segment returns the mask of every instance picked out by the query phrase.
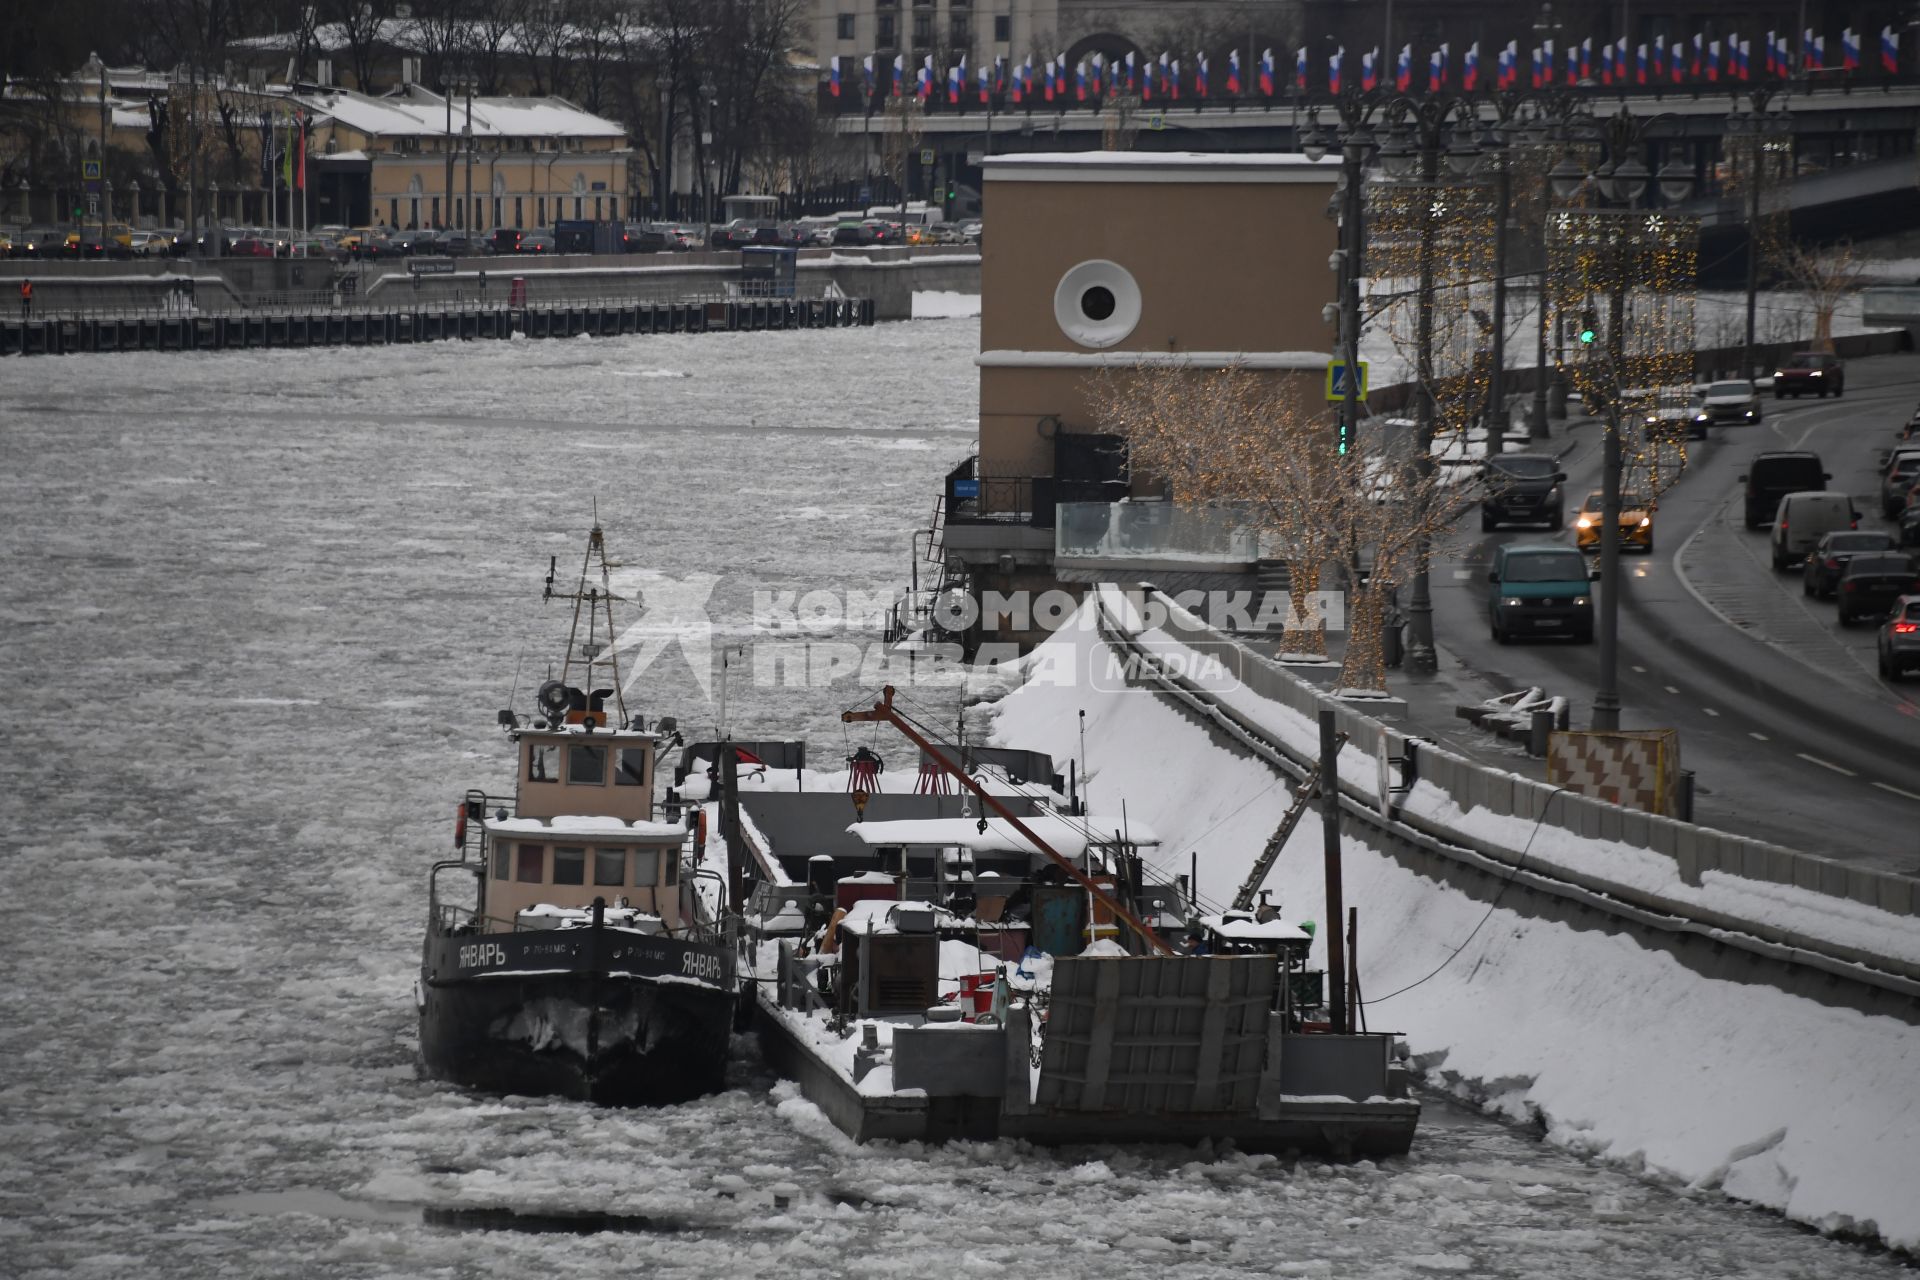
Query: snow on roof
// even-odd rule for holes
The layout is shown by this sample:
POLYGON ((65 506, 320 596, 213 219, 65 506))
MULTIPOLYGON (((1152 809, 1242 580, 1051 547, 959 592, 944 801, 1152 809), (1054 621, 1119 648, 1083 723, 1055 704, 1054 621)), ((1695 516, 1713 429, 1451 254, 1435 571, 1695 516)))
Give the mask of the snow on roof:
MULTIPOLYGON (((283 96, 358 132, 375 137, 447 136, 447 99, 418 86, 410 86, 405 94, 378 98, 340 88, 314 89, 284 92, 283 96)), ((471 100, 474 137, 559 137, 624 138, 626 132, 620 124, 594 115, 561 98, 476 97, 471 100)), ((454 129, 459 132, 466 126, 467 100, 456 97, 454 104, 454 129)))
POLYGON ((985 178, 1020 181, 1206 182, 1268 182, 1335 181, 1341 164, 1336 156, 1314 161, 1299 153, 1122 152, 1090 151, 991 156, 982 160, 985 178))
POLYGON ((1277 918, 1264 922, 1257 921, 1252 916, 1237 912, 1229 912, 1221 915, 1200 916, 1197 921, 1224 939, 1248 941, 1275 941, 1280 940, 1311 941, 1312 936, 1300 927, 1277 918))
MULTIPOLYGON (((1004 818, 985 819, 986 829, 981 831, 981 820, 969 818, 937 818, 855 823, 846 829, 868 846, 958 846, 975 853, 1011 852, 1036 854, 1040 853, 1004 818)), ((1142 822, 1111 816, 1068 817, 1045 813, 1020 820, 1062 857, 1081 857, 1089 844, 1118 841, 1122 828, 1133 845, 1158 846, 1160 838, 1142 822)))
POLYGON ((487 821, 486 826, 490 832, 503 835, 530 836, 568 835, 595 838, 616 838, 658 840, 684 838, 686 828, 679 824, 642 821, 628 822, 617 818, 594 815, 560 815, 550 819, 516 818, 487 821))
POLYGON ((936 927, 946 927, 959 919, 951 911, 930 903, 911 900, 898 901, 869 899, 858 902, 849 907, 840 924, 841 932, 848 932, 884 934, 897 932, 893 914, 901 909, 931 913, 936 927))

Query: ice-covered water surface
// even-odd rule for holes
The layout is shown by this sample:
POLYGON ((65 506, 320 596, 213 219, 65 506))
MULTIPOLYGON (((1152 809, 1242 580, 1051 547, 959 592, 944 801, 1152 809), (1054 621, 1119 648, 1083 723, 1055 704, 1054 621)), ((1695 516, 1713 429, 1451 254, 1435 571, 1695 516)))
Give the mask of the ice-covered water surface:
MULTIPOLYGON (((971 450, 978 323, 962 319, 864 331, 12 362, 0 383, 0 538, 9 735, 0 764, 0 890, 10 910, 0 969, 0 1275, 398 1276, 514 1269, 566 1277, 624 1270, 703 1277, 777 1265, 799 1275, 924 1275, 934 1264, 1108 1277, 1173 1275, 1824 1276, 1877 1273, 1885 1264, 1754 1215, 1589 1169, 1501 1127, 1435 1115, 1411 1161, 1349 1170, 1171 1153, 1032 1153, 1005 1146, 855 1149, 749 1062, 725 1095, 665 1112, 610 1113, 563 1103, 479 1099, 415 1080, 412 993, 429 862, 450 846, 452 801, 468 786, 506 783, 494 710, 541 678, 564 615, 537 599, 548 556, 573 563, 596 500, 613 549, 653 602, 690 599, 701 573, 718 577, 701 607, 726 636, 747 631, 755 591, 873 592, 904 577, 906 541, 947 466, 971 450), (621 1214, 599 1235, 470 1230, 499 1220, 447 1211, 621 1214)), ((741 733, 807 728, 822 759, 840 750, 834 712, 866 691, 857 676, 834 688, 734 686, 733 720, 741 733)), ((713 712, 678 646, 650 666, 642 710, 710 724, 713 712)))

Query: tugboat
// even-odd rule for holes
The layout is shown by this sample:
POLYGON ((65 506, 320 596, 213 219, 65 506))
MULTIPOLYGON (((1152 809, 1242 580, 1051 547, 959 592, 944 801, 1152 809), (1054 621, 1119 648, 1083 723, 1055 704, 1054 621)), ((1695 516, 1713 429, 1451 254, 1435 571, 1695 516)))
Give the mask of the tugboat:
POLYGON ((459 857, 434 864, 430 877, 430 908, 417 995, 424 1074, 487 1092, 560 1096, 612 1105, 651 1105, 689 1100, 721 1088, 740 989, 731 920, 700 891, 714 873, 691 871, 689 824, 654 819, 655 757, 678 738, 671 717, 652 724, 627 713, 618 672, 609 572, 602 529, 593 527, 577 587, 556 591, 557 557, 546 578, 545 597, 573 600, 572 623, 561 671, 538 689, 538 714, 524 724, 510 707, 498 719, 515 749, 515 778, 511 798, 470 790, 458 806, 454 838, 459 857))

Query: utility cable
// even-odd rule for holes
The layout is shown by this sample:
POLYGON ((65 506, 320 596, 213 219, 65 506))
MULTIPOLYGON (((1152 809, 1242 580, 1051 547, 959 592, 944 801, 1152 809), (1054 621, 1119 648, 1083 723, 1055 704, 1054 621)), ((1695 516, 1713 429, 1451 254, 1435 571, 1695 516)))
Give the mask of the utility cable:
POLYGON ((1404 987, 1368 1002, 1375 1005, 1412 990, 1425 983, 1447 967, 1462 952, 1489 920, 1505 892, 1523 868, 1532 844, 1546 818, 1552 799, 1569 789, 1563 785, 1553 789, 1542 805, 1542 810, 1518 859, 1495 893, 1481 919, 1463 940, 1442 962, 1426 975, 1404 987))

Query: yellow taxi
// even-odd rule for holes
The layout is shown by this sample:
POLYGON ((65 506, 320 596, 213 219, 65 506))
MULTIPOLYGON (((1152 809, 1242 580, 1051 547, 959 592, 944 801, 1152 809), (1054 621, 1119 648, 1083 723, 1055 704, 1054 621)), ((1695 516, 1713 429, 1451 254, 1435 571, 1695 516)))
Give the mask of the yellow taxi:
MULTIPOLYGON (((1653 549, 1653 516, 1657 508, 1655 503, 1644 494, 1622 493, 1619 523, 1621 547, 1651 553, 1653 549)), ((1582 551, 1599 551, 1602 537, 1604 495, 1600 490, 1589 493, 1581 505, 1575 521, 1576 544, 1582 551)))

